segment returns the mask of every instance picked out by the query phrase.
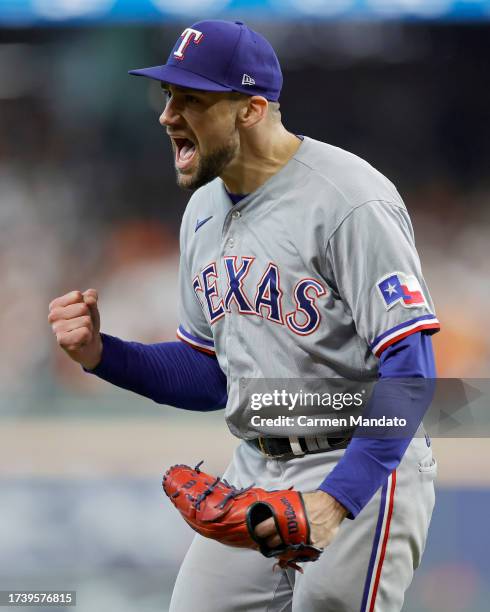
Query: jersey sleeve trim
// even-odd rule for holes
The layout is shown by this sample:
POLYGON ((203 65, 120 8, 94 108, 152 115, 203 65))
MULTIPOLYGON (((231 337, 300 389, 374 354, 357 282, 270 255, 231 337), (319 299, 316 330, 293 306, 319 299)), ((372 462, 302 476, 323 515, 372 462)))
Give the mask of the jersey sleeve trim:
POLYGON ((432 330, 432 334, 440 330, 440 324, 437 318, 432 314, 428 314, 410 320, 400 324, 388 330, 376 338, 371 345, 371 350, 378 358, 384 350, 396 342, 414 333, 425 330, 432 330))
POLYGON ((177 331, 177 338, 199 350, 212 355, 215 355, 214 343, 211 341, 203 339, 193 335, 188 332, 180 325, 177 331))

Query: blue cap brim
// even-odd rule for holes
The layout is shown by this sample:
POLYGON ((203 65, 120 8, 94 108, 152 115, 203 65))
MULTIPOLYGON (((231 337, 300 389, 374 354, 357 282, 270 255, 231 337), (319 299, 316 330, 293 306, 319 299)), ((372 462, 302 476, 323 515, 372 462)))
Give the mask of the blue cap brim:
POLYGON ((196 74, 177 67, 165 65, 157 66, 128 71, 130 75, 142 76, 159 81, 187 88, 206 91, 221 92, 225 92, 234 91, 229 87, 227 87, 196 74))

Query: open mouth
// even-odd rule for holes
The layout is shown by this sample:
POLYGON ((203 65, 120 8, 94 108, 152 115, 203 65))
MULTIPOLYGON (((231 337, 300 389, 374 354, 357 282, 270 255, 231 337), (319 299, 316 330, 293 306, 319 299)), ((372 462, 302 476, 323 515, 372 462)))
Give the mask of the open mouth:
POLYGON ((194 142, 189 139, 185 138, 173 138, 175 145, 175 161, 176 167, 180 170, 185 170, 190 167, 194 158, 196 151, 196 147, 194 142))

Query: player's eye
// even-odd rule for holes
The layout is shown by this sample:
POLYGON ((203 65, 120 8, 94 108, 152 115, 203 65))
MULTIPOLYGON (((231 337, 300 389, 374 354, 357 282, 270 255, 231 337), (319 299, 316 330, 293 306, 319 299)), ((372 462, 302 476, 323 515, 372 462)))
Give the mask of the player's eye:
POLYGON ((186 94, 185 99, 187 103, 192 103, 190 104, 198 103, 199 101, 199 99, 197 97, 190 94, 186 94))
POLYGON ((161 92, 163 97, 166 103, 172 96, 170 90, 165 87, 161 87, 161 92))

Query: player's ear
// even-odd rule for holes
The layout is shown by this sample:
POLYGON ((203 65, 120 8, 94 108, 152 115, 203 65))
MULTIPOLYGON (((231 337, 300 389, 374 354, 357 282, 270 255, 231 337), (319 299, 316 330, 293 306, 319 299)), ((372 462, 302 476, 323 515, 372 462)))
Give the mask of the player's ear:
POLYGON ((263 96, 250 96, 240 108, 238 112, 237 119, 241 126, 247 128, 252 127, 261 121, 267 116, 268 108, 268 102, 263 96))

